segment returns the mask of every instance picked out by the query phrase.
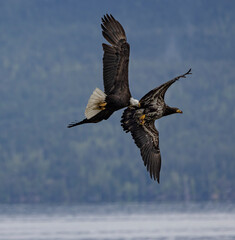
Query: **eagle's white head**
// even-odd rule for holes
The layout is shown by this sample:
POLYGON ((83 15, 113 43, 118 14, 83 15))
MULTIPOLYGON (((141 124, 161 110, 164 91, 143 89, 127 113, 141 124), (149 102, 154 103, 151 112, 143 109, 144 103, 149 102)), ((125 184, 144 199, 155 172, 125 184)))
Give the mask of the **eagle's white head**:
POLYGON ((138 100, 131 97, 130 100, 130 106, 133 106, 140 107, 140 104, 138 100))

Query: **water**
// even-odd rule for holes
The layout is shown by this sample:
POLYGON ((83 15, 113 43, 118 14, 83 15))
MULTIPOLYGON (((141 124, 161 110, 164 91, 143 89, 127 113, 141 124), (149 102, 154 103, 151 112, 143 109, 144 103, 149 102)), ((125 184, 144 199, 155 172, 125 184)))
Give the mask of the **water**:
POLYGON ((187 240, 235 240, 235 204, 213 204, 205 203, 203 204, 121 204, 99 205, 59 206, 37 205, 0 205, 0 239, 4 240, 104 240, 187 240))

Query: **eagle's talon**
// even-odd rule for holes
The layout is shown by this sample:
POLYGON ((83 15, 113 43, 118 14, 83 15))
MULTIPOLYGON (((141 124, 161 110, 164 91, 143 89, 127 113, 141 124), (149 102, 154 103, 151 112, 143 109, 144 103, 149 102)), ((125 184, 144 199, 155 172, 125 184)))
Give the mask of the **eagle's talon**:
POLYGON ((142 120, 144 120, 146 116, 144 113, 139 119, 142 120))
POLYGON ((105 106, 107 105, 107 102, 104 102, 99 104, 99 109, 101 110, 105 110, 105 106))
POLYGON ((104 103, 100 103, 99 106, 101 108, 106 106, 107 104, 107 102, 102 102, 104 103))
POLYGON ((145 121, 144 118, 145 120, 146 115, 144 114, 139 118, 140 122, 140 125, 144 125, 145 121))

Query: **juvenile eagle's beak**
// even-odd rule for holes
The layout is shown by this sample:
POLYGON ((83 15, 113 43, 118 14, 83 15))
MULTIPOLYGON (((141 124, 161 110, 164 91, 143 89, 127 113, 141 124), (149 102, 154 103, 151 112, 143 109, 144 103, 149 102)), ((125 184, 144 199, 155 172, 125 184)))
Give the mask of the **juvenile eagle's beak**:
POLYGON ((184 112, 179 109, 178 110, 177 108, 176 113, 182 113, 184 112))

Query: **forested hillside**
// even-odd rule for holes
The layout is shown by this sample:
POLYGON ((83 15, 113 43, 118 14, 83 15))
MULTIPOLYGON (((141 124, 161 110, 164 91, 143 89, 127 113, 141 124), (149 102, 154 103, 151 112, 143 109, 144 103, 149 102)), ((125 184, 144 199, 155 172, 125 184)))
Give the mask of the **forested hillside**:
POLYGON ((227 0, 223 1, 118 1, 118 6, 116 1, 56 1, 6 0, 0 2, 0 185, 0 203, 36 202, 90 202, 129 201, 228 200, 235 201, 235 126, 235 79, 235 46, 235 2, 227 0), (160 184, 151 180, 144 166, 139 152, 130 135, 123 132, 120 123, 122 111, 117 112, 108 120, 97 124, 85 125, 70 129, 65 126, 72 121, 83 119, 88 98, 96 87, 102 88, 102 52, 101 15, 111 13, 119 20, 125 29, 131 49, 129 78, 132 95, 139 99, 151 89, 183 73, 192 68, 192 75, 175 83, 166 94, 166 101, 170 106, 179 107, 184 113, 163 118, 156 122, 160 135, 160 146, 162 157, 162 164, 160 184))

